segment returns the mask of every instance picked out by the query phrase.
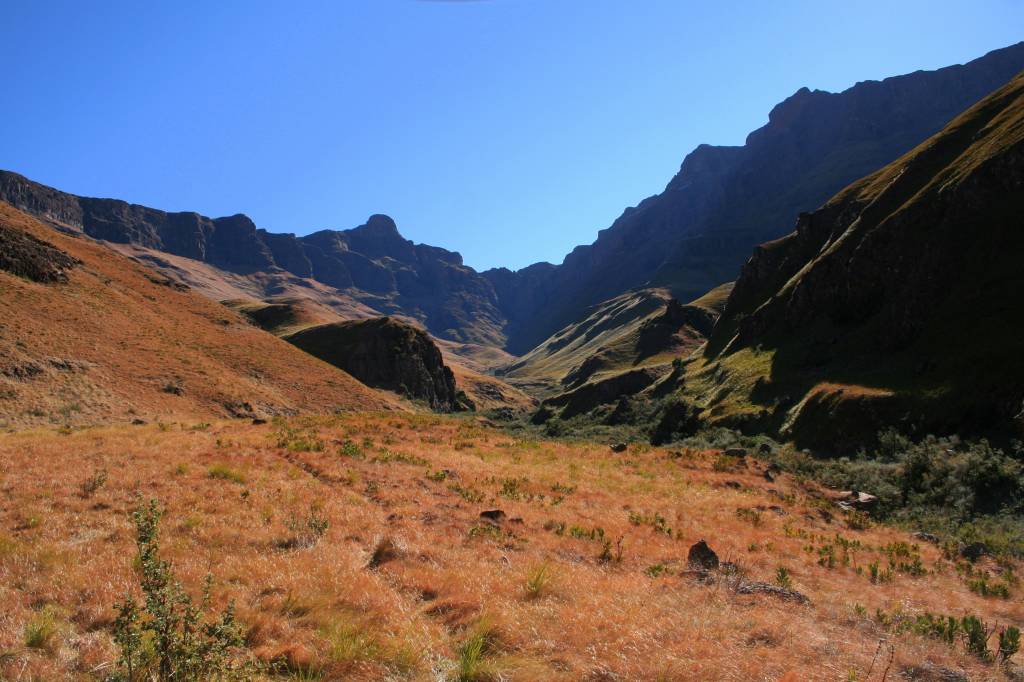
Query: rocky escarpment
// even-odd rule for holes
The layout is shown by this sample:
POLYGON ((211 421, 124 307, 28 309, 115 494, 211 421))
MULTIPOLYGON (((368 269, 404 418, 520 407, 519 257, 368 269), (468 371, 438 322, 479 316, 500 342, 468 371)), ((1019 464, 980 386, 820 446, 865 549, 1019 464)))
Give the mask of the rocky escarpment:
POLYGON ((767 125, 749 135, 743 147, 698 146, 683 162, 679 172, 662 192, 625 211, 592 245, 574 248, 561 265, 538 264, 517 272, 494 270, 483 273, 493 282, 509 324, 508 350, 519 355, 578 318, 582 310, 635 287, 668 286, 679 300, 689 300, 724 282, 731 281, 756 244, 784 236, 799 213, 814 210, 848 184, 884 166, 942 128, 952 118, 1011 79, 1024 65, 1024 42, 959 66, 860 83, 838 94, 803 88, 771 110, 767 125))
POLYGON ((67 270, 79 264, 78 260, 53 246, 25 232, 0 225, 0 270, 41 283, 60 282, 67 282, 67 270))
POLYGON ((364 225, 348 230, 322 230, 306 236, 271 233, 258 228, 245 214, 213 219, 191 212, 171 213, 118 200, 80 197, 50 188, 13 173, 0 171, 0 200, 66 229, 82 232, 94 238, 121 244, 130 244, 200 261, 230 272, 245 275, 264 272, 285 272, 332 286, 382 314, 398 314, 418 320, 436 336, 454 341, 503 346, 505 320, 492 284, 462 262, 460 254, 403 239, 391 217, 373 214, 364 225))
POLYGON ((752 400, 766 404, 783 392, 796 402, 781 425, 799 439, 810 434, 825 412, 841 416, 850 433, 873 433, 883 417, 909 430, 942 432, 1010 428, 1024 398, 1024 365, 1015 324, 1024 290, 1024 271, 1020 264, 1024 241, 1020 218, 1024 213, 1024 73, 955 119, 943 131, 897 161, 845 189, 817 212, 801 216, 794 234, 756 249, 735 285, 707 354, 728 368, 731 358, 751 349, 772 352, 771 371, 758 385, 752 400))
POLYGON ((413 326, 388 317, 365 320, 337 322, 310 327, 282 337, 299 348, 347 372, 360 381, 372 387, 394 391, 413 399, 425 401, 435 410, 449 412, 467 407, 457 391, 453 372, 444 364, 441 352, 425 332, 413 326))

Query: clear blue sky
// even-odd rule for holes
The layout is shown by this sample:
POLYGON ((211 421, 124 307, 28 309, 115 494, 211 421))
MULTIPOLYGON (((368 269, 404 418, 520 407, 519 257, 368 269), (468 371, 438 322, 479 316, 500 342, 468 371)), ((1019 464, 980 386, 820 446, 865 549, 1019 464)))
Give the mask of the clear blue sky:
POLYGON ((320 2, 189 2, 50 2, 5 2, 0 23, 0 167, 77 194, 114 197, 169 210, 193 210, 212 216, 245 212, 266 230, 299 233, 360 225, 371 213, 390 213, 407 238, 460 251, 472 267, 520 267, 539 260, 558 262, 574 245, 590 242, 627 207, 661 190, 697 143, 737 144, 766 121, 769 108, 802 86, 838 91, 862 80, 959 63, 1024 38, 1024 3, 1018 0, 805 2, 685 2, 681 0, 336 0, 320 2))

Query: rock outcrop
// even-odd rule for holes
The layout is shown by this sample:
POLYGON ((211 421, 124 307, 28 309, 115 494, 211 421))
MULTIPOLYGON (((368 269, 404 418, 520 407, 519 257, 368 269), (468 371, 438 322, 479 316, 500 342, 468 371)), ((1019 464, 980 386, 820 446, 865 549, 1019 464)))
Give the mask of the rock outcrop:
POLYGON ((0 270, 38 282, 46 283, 67 281, 67 270, 77 265, 79 261, 50 244, 22 231, 12 229, 4 225, 0 225, 0 270))
POLYGON ((313 326, 281 337, 299 348, 345 371, 360 381, 372 387, 394 391, 415 400, 422 400, 438 411, 449 412, 462 409, 463 404, 457 390, 453 373, 444 363, 439 349, 425 332, 413 326, 388 317, 367 320, 347 321, 313 326))

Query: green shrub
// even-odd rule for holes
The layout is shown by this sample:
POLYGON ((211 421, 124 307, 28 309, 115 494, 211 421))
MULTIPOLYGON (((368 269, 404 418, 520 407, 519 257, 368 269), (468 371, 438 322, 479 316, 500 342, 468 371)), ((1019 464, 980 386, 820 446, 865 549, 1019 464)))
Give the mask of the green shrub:
POLYGON ((53 607, 47 606, 33 616, 24 628, 23 639, 25 646, 29 648, 52 651, 56 648, 56 640, 60 630, 60 620, 56 611, 53 607))
POLYGON ((1020 631, 1017 627, 1009 626, 1000 632, 998 638, 998 656, 1002 662, 1008 661, 1020 650, 1020 631))
POLYGON ((776 584, 783 589, 790 590, 793 588, 793 584, 791 574, 789 570, 782 566, 778 566, 776 572, 776 584))
POLYGON ((240 484, 244 484, 246 480, 245 476, 240 472, 231 468, 225 464, 219 463, 210 466, 207 471, 208 477, 212 479, 225 480, 240 484))
POLYGON ((153 499, 147 507, 141 508, 132 515, 135 523, 140 585, 144 598, 140 606, 131 595, 115 607, 117 614, 114 624, 113 638, 120 652, 114 679, 123 682, 140 682, 152 680, 159 682, 191 682, 245 679, 250 671, 244 666, 233 665, 232 650, 242 644, 241 630, 234 616, 234 608, 232 603, 215 619, 209 620, 203 614, 209 607, 212 576, 207 577, 200 604, 195 604, 176 579, 169 562, 160 558, 158 527, 162 514, 153 499))
POLYGON ((105 469, 98 469, 95 473, 80 484, 80 496, 87 499, 93 496, 98 490, 104 486, 107 480, 108 474, 105 469))

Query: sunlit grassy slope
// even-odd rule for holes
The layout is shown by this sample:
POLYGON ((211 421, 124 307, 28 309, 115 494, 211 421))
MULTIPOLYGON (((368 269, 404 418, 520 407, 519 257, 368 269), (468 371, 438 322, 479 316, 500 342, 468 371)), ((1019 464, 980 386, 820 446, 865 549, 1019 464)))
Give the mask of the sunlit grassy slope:
POLYGON ((115 602, 137 591, 131 511, 150 498, 164 506, 162 550, 187 588, 198 595, 204 574, 212 574, 215 607, 234 599, 246 636, 238 656, 274 665, 273 679, 376 680, 779 680, 879 680, 915 665, 964 670, 974 679, 1003 679, 1002 669, 966 653, 959 639, 950 645, 913 625, 921 614, 978 615, 991 627, 1024 623, 1024 609, 1010 563, 966 566, 902 532, 860 524, 823 499, 816 487, 785 476, 767 482, 762 464, 706 452, 635 447, 616 455, 604 445, 518 440, 469 418, 365 413, 280 420, 264 425, 228 421, 99 427, 69 432, 41 430, 0 435, 0 675, 13 680, 100 680, 110 673, 117 654, 110 638, 115 602), (687 548, 703 538, 733 569, 702 575, 686 570, 687 548), (810 601, 805 604, 768 593, 744 594, 744 585, 786 582, 810 601), (1012 598, 982 597, 966 583, 987 573, 992 584, 1007 584, 1012 598), (506 515, 493 525, 479 514, 497 508, 506 515))
POLYGON ((61 233, 0 202, 0 225, 15 232, 32 235, 82 261, 68 271, 68 282, 39 283, 0 270, 0 426, 91 423, 174 416, 204 418, 249 414, 264 416, 301 411, 327 412, 333 409, 380 409, 396 405, 392 399, 363 385, 345 373, 252 326, 245 318, 88 238, 61 233))
MULTIPOLYGON (((540 395, 548 396, 581 384, 588 379, 598 380, 637 368, 669 363, 674 357, 689 354, 703 342, 704 338, 700 332, 686 325, 667 338, 659 339, 653 346, 641 337, 644 327, 664 312, 666 304, 673 297, 667 289, 652 288, 631 291, 592 307, 584 312, 580 319, 562 329, 525 355, 500 370, 510 381, 540 395)), ((718 287, 689 305, 717 316, 731 288, 731 283, 718 287)))

